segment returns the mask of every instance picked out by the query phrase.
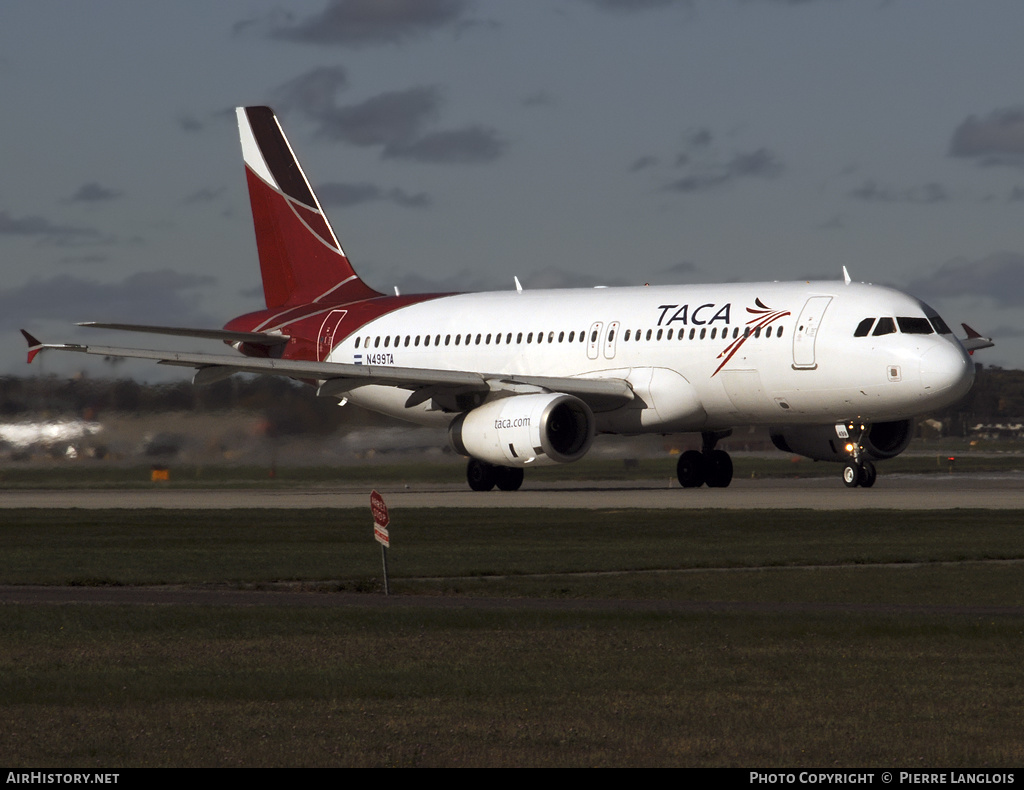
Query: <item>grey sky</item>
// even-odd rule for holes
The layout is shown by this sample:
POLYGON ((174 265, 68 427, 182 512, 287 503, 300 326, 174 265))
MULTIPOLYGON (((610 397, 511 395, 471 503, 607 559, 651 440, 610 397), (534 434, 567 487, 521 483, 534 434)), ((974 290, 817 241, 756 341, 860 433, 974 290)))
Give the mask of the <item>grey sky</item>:
MULTIPOLYGON (((855 278, 903 287, 934 304, 952 327, 964 320, 983 332, 1006 332, 979 361, 1024 368, 1024 90, 1020 86, 1024 5, 1015 0, 951 0, 942 3, 755 0, 515 0, 326 0, 139 3, 126 0, 36 0, 0 8, 0 140, 0 257, 4 371, 27 374, 18 327, 50 340, 112 339, 71 326, 83 320, 218 324, 259 306, 257 262, 232 106, 273 104, 344 245, 364 279, 382 290, 511 288, 514 273, 526 286, 839 278, 844 264, 855 278)), ((118 371, 149 379, 176 373, 130 362, 118 371)), ((74 370, 83 360, 50 357, 47 370, 74 370)))

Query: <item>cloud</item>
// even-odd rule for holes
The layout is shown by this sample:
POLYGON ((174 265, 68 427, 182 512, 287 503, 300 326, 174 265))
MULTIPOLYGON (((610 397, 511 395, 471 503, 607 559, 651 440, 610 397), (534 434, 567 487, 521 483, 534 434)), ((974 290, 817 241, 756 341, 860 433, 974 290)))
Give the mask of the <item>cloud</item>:
POLYGON ((959 258, 949 261, 932 274, 909 283, 906 290, 923 298, 944 297, 952 298, 972 295, 990 297, 999 307, 1024 306, 1024 254, 1009 252, 999 252, 976 261, 959 258))
POLYGON ((603 10, 618 12, 637 12, 669 7, 674 5, 692 9, 693 0, 586 0, 592 5, 603 10))
POLYGON ((506 144, 494 129, 481 126, 470 126, 460 129, 428 133, 407 142, 403 141, 387 145, 383 152, 384 158, 398 158, 431 163, 464 163, 468 164, 489 162, 498 159, 504 151, 506 144))
POLYGON ((658 158, 652 155, 643 155, 633 161, 628 168, 630 172, 636 172, 656 166, 659 162, 658 158))
POLYGON ((183 131, 191 133, 200 132, 206 127, 199 119, 192 115, 187 114, 179 116, 178 121, 179 128, 183 131))
POLYGON ((80 320, 115 320, 182 325, 208 323, 211 319, 196 309, 195 289, 217 282, 213 277, 178 273, 169 269, 135 273, 119 283, 104 283, 67 274, 61 274, 44 280, 34 279, 21 286, 0 290, 0 326, 13 329, 41 320, 75 321, 80 320))
POLYGON ((324 137, 343 140, 357 146, 392 145, 412 141, 420 132, 425 123, 436 116, 441 101, 438 89, 431 87, 422 86, 401 91, 387 92, 371 98, 358 104, 318 112, 306 111, 320 122, 319 133, 324 137))
POLYGON ((186 205, 202 204, 212 202, 221 197, 226 191, 224 187, 216 188, 212 188, 204 187, 186 196, 181 202, 186 205))
POLYGON ((299 75, 280 86, 274 92, 274 105, 278 111, 285 112, 296 109, 314 118, 325 118, 336 110, 336 94, 348 85, 347 72, 340 66, 325 66, 312 69, 299 75))
POLYGON ((731 184, 741 179, 750 178, 770 179, 781 175, 784 169, 776 155, 765 147, 749 152, 734 154, 731 159, 723 162, 692 159, 688 156, 679 163, 690 170, 687 175, 672 181, 665 186, 665 190, 686 193, 701 192, 731 184))
POLYGON ((481 124, 472 124, 456 129, 429 130, 428 126, 438 118, 443 102, 440 90, 432 86, 420 86, 382 93, 354 104, 337 105, 336 94, 347 83, 341 68, 322 68, 307 72, 277 88, 279 107, 300 111, 316 124, 316 134, 323 138, 362 147, 381 147, 381 157, 439 164, 473 164, 494 161, 504 153, 507 144, 495 129, 481 124))
POLYGON ((0 236, 6 235, 35 237, 43 241, 59 244, 66 244, 97 240, 100 234, 94 229, 55 224, 45 218, 37 216, 32 216, 17 218, 13 217, 7 212, 0 212, 0 236))
POLYGON ((370 183, 343 183, 336 182, 319 185, 316 189, 317 197, 323 205, 332 205, 346 207, 374 201, 387 201, 406 208, 423 208, 430 205, 430 198, 424 193, 409 194, 398 188, 386 190, 370 183))
POLYGON ((868 179, 861 186, 847 192, 847 196, 867 202, 906 203, 921 205, 929 205, 946 202, 949 198, 946 189, 940 184, 933 182, 921 186, 904 189, 897 189, 880 185, 873 180, 868 179))
POLYGON ((373 45, 395 43, 442 28, 460 23, 469 4, 466 0, 331 0, 322 11, 295 23, 279 21, 272 24, 270 33, 272 37, 284 40, 321 45, 373 45))
POLYGON ((90 182, 81 186, 68 200, 68 202, 99 202, 113 200, 122 196, 123 192, 103 186, 95 182, 90 182))
POLYGON ((949 150, 950 156, 973 159, 984 165, 1003 165, 1024 166, 1024 107, 995 109, 986 117, 970 116, 958 126, 953 135, 949 150))

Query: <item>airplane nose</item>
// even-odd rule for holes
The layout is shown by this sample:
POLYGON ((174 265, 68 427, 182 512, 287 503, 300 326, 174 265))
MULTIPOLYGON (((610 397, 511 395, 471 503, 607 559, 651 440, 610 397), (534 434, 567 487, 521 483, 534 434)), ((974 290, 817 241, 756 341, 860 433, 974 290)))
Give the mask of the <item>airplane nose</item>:
POLYGON ((974 368, 968 355, 958 346, 946 342, 928 349, 920 358, 920 371, 922 384, 926 393, 930 395, 945 394, 952 403, 967 393, 973 384, 974 368))

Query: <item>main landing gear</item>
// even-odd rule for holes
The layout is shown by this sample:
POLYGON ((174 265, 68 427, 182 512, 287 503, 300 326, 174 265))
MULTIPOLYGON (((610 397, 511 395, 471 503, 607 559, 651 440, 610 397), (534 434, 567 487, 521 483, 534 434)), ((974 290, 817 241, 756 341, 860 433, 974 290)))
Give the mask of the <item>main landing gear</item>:
POLYGON ((471 489, 475 491, 490 491, 496 486, 503 491, 517 491, 521 486, 524 479, 524 472, 522 468, 507 467, 490 464, 471 457, 467 466, 467 480, 471 489))
POLYGON ((715 449, 718 440, 732 434, 731 430, 720 432, 702 432, 703 447, 702 451, 689 450, 681 454, 677 463, 677 476, 680 483, 684 488, 697 488, 705 484, 710 488, 727 487, 731 482, 733 475, 733 464, 731 458, 727 452, 715 449))

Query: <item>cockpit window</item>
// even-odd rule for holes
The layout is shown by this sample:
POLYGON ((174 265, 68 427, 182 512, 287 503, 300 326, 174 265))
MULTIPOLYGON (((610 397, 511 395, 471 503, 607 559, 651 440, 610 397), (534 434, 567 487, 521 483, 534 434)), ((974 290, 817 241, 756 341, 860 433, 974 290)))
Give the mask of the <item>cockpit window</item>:
POLYGON ((933 329, 927 318, 921 317, 897 317, 897 321, 901 332, 908 334, 916 334, 925 335, 933 333, 933 329))
POLYGON ((953 333, 948 326, 938 314, 936 310, 929 305, 922 302, 921 305, 925 313, 937 333, 944 335, 953 333))
POLYGON ((854 334, 855 337, 864 337, 868 335, 875 318, 864 318, 858 325, 854 334))
POLYGON ((874 336, 878 336, 895 333, 896 329, 894 320, 888 317, 884 317, 879 319, 872 334, 874 336))

